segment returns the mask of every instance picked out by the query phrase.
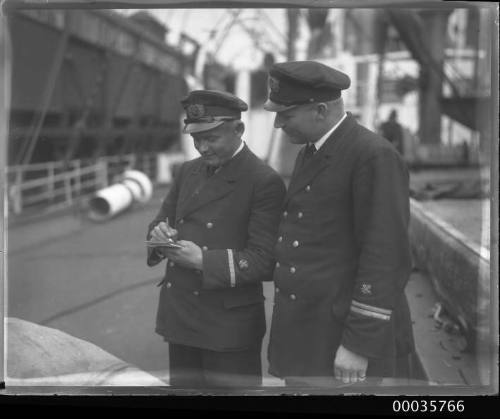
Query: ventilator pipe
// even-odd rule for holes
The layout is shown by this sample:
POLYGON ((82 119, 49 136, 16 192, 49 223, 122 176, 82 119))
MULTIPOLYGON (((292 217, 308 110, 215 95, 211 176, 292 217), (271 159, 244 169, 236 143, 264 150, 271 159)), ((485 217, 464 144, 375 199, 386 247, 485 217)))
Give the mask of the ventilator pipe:
POLYGON ((95 221, 104 221, 111 218, 117 214, 128 208, 135 202, 143 204, 150 200, 153 192, 152 184, 148 177, 143 173, 135 170, 128 170, 124 172, 122 181, 118 183, 102 189, 96 192, 95 196, 89 201, 89 218, 95 221))
POLYGON ((127 170, 124 174, 124 180, 129 181, 128 184, 135 182, 140 188, 140 192, 138 196, 134 196, 135 200, 141 203, 146 203, 151 199, 153 191, 153 187, 151 182, 147 175, 142 172, 134 170, 127 170))

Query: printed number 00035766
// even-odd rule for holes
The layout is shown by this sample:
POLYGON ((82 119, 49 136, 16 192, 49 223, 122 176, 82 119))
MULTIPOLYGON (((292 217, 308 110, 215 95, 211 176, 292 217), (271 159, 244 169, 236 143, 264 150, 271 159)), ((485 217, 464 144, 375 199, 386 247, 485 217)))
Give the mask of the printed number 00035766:
POLYGON ((459 412, 457 413, 463 412, 465 408, 463 400, 427 400, 394 400, 392 408, 394 412, 427 412, 431 413, 436 412, 459 412))

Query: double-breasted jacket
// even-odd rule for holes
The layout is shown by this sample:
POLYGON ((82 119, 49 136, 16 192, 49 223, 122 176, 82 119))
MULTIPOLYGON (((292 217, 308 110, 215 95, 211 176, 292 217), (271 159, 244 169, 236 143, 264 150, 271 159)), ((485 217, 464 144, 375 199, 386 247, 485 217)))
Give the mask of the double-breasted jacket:
MULTIPOLYGON (((169 342, 218 351, 238 350, 260 342, 266 330, 263 300, 262 281, 271 281, 274 264, 273 249, 285 192, 285 186, 279 175, 245 147, 216 173, 208 178, 206 165, 201 158, 187 162, 182 165, 160 210, 149 226, 148 234, 154 226, 168 217, 170 225, 178 230, 179 239, 195 242, 203 250, 203 270, 197 270, 185 267, 171 261, 167 262, 165 276, 162 282, 157 313, 156 331, 169 342)), ((162 260, 151 249, 148 255, 148 263, 151 267, 162 260)))
POLYGON ((303 164, 304 148, 299 152, 286 197, 275 248, 277 262, 274 273, 275 297, 269 348, 270 373, 279 376, 314 376, 333 375, 334 356, 340 343, 348 349, 369 359, 368 374, 383 375, 387 364, 398 355, 411 352, 413 341, 409 312, 404 290, 410 271, 410 257, 408 231, 409 213, 409 200, 408 171, 401 157, 391 144, 381 137, 358 124, 351 114, 345 119, 310 160, 303 164))

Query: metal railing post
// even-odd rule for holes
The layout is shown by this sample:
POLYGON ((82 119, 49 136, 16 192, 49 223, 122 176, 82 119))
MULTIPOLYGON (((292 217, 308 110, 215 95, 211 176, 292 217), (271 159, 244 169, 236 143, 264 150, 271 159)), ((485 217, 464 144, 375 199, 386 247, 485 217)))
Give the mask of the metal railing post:
POLYGON ((71 180, 71 172, 67 173, 66 173, 64 178, 65 192, 65 197, 66 203, 67 205, 71 205, 72 201, 71 180))
POLYGON ((47 178, 48 184, 48 189, 49 197, 50 201, 53 201, 55 197, 54 196, 54 182, 55 170, 55 166, 54 162, 50 162, 47 169, 48 173, 48 180, 47 178))
POLYGON ((13 187, 13 191, 11 192, 13 196, 13 210, 15 214, 21 213, 22 209, 22 181, 23 175, 21 167, 16 167, 15 180, 13 187))
POLYGON ((75 192, 78 197, 81 193, 81 161, 79 160, 75 160, 74 163, 75 166, 73 170, 75 183, 75 192))
POLYGON ((103 159, 102 158, 99 162, 99 166, 101 181, 100 180, 101 186, 101 188, 104 188, 108 186, 108 161, 103 159))

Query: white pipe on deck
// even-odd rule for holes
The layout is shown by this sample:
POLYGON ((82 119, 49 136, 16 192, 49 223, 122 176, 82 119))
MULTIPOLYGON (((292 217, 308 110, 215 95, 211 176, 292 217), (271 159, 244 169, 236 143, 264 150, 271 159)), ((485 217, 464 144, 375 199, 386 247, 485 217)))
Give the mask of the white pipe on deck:
POLYGON ((89 218, 95 221, 104 221, 109 219, 128 208, 135 202, 143 204, 149 201, 152 197, 153 187, 151 181, 144 173, 134 170, 128 170, 124 172, 122 181, 118 183, 102 189, 96 192, 95 196, 89 201, 89 218))

